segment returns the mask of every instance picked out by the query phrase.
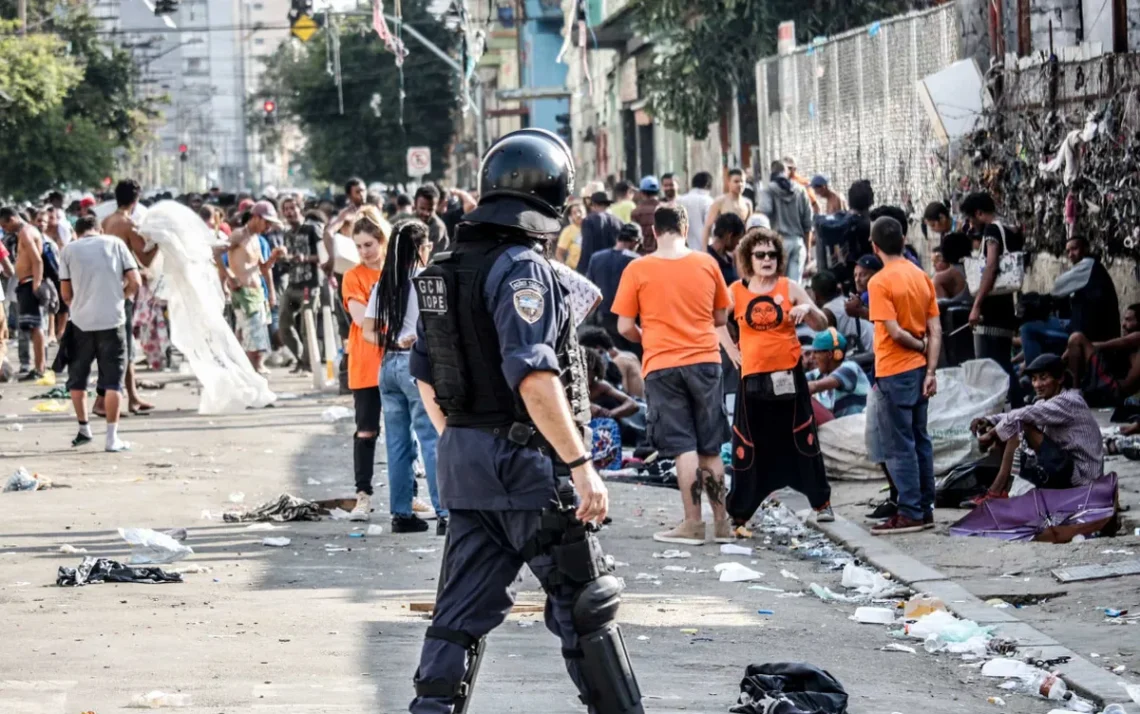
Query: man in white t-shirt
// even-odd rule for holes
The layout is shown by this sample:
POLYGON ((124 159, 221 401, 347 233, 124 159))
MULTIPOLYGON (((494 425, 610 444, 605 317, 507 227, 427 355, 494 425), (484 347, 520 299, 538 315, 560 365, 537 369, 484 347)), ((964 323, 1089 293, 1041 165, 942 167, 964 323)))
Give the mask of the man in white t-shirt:
POLYGON ((129 450, 129 444, 119 439, 117 433, 120 401, 127 356, 125 299, 133 297, 141 284, 136 261, 126 243, 115 237, 96 233, 97 220, 92 216, 84 216, 76 222, 76 239, 67 245, 61 255, 59 271, 62 297, 70 307, 73 338, 69 363, 67 383, 80 429, 71 446, 80 446, 93 440, 88 420, 86 392, 92 361, 98 364, 98 387, 104 390, 107 426, 105 449, 109 452, 129 450))

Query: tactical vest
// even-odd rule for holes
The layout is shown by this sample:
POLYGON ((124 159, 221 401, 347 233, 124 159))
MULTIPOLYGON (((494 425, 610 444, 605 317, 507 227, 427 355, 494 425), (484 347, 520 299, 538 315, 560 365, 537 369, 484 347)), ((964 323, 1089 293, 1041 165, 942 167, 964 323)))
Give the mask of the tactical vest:
MULTIPOLYGON (((476 234, 470 238, 462 235, 453 250, 436 254, 429 267, 414 279, 437 403, 445 413, 449 427, 500 428, 519 424, 534 427, 522 401, 503 376, 500 345, 494 320, 484 298, 484 286, 491 268, 501 253, 520 242, 476 234)), ((570 317, 570 309, 564 309, 558 331, 556 349, 561 380, 576 420, 583 426, 590 419, 589 398, 584 359, 570 317)), ((556 282, 553 287, 561 297, 560 304, 566 305, 566 289, 556 282)))

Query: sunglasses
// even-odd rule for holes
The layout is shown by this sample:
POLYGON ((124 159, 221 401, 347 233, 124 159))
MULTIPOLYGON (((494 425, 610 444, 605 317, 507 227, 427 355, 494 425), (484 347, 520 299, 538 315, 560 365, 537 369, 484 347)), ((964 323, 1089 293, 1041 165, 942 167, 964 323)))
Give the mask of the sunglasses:
POLYGON ((751 253, 753 258, 759 260, 767 259, 778 260, 781 254, 777 251, 755 251, 751 253))

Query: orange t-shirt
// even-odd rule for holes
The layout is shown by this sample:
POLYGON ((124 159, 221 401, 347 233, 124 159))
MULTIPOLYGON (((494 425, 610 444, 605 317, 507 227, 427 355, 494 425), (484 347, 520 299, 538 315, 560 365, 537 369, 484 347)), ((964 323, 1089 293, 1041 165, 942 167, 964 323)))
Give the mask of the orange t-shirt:
POLYGON ((800 362, 801 346, 797 337, 795 325, 789 315, 792 305, 787 278, 781 276, 772 290, 763 294, 754 292, 741 281, 734 282, 730 289, 735 305, 734 312, 739 328, 739 345, 741 353, 743 376, 791 370, 800 362))
MULTIPOLYGON (((348 344, 349 361, 348 370, 348 383, 350 389, 362 389, 379 386, 379 372, 382 350, 379 346, 368 342, 363 338, 363 328, 354 321, 350 325, 348 344)), ((382 272, 369 268, 362 263, 343 274, 342 295, 345 309, 348 310, 349 301, 354 300, 366 306, 369 302, 372 290, 380 278, 382 272)))
POLYGON ((727 308, 729 304, 727 287, 716 261, 706 253, 693 252, 681 258, 669 259, 650 255, 634 260, 624 269, 612 307, 614 315, 640 319, 642 329, 643 375, 660 370, 687 365, 709 363, 719 364, 721 360, 713 316, 714 310, 727 308))
POLYGON ((939 316, 935 290, 931 277, 907 260, 900 259, 891 261, 869 281, 869 319, 875 323, 874 334, 875 377, 887 377, 927 366, 926 355, 897 343, 890 337, 884 321, 895 320, 901 328, 920 339, 926 337, 926 319, 939 316))

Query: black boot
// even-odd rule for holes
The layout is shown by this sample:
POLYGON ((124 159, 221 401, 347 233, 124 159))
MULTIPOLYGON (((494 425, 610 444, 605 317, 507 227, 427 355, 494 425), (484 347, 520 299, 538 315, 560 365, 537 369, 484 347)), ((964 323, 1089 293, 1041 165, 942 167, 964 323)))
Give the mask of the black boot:
POLYGON ((436 536, 445 536, 447 531, 448 523, 448 517, 440 515, 437 516, 436 531, 436 536))

